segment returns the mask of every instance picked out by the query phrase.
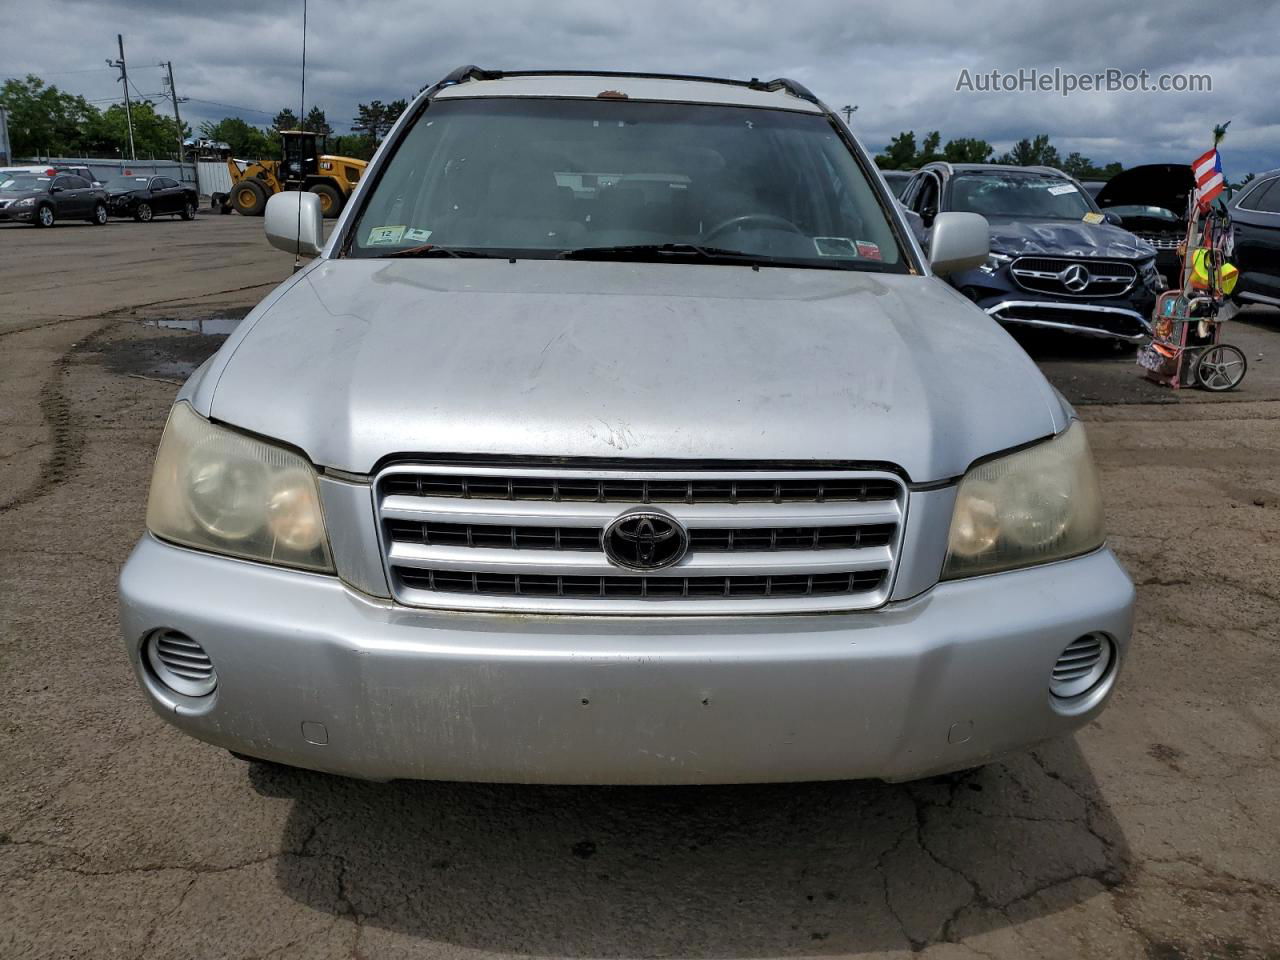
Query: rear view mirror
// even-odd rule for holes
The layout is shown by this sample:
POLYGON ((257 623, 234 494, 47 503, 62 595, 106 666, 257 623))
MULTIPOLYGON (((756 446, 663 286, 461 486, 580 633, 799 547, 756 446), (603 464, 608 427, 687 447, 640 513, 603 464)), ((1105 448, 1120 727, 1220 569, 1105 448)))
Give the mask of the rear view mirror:
POLYGON ((296 255, 317 256, 323 248, 323 235, 321 201, 317 195, 309 192, 290 190, 271 195, 265 209, 265 229, 268 240, 274 247, 296 255))
POLYGON ((977 267, 987 260, 990 250, 989 224, 985 217, 978 214, 962 212, 945 212, 937 215, 933 223, 930 241, 930 263, 934 274, 943 275, 977 267))

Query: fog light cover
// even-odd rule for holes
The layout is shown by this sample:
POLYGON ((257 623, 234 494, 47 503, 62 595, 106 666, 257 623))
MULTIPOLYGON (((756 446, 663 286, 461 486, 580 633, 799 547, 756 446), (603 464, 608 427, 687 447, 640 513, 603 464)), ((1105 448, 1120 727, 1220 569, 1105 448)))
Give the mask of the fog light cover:
POLYGON ((175 692, 190 697, 201 697, 212 693, 217 683, 216 673, 209 657, 198 642, 184 634, 171 630, 158 630, 151 633, 145 641, 144 650, 147 662, 157 679, 175 692))
POLYGON ((1106 677, 1114 659, 1114 643, 1103 634, 1088 634, 1078 638, 1065 648, 1053 666, 1050 683, 1050 692, 1057 698, 1068 699, 1080 696, 1091 690, 1106 677))

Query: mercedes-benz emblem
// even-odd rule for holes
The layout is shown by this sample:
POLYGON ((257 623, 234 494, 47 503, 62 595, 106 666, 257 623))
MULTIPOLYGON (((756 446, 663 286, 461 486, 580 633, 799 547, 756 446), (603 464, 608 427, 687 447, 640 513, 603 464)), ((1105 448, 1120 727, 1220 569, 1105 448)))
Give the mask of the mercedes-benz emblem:
POLYGON ((1075 293, 1084 292, 1091 282, 1091 274, 1082 264, 1074 263, 1062 270, 1058 276, 1066 289, 1075 293))
POLYGON ((610 562, 622 568, 640 571, 656 570, 671 566, 683 558, 688 547, 688 533, 678 520, 663 511, 650 509, 639 509, 626 512, 615 518, 604 530, 601 537, 602 548, 610 562))

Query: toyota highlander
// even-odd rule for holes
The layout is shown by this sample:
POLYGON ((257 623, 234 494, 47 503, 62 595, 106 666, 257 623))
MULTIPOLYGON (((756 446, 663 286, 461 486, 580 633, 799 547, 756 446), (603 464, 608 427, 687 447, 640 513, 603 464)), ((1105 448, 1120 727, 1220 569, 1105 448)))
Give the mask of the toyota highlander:
POLYGON ((470 66, 422 92, 396 125, 326 241, 316 196, 290 191, 270 198, 265 225, 271 243, 312 258, 268 296, 179 391, 159 445, 143 536, 119 579, 124 645, 148 702, 176 728, 245 757, 361 777, 560 783, 712 783, 872 777, 899 781, 972 767, 1087 724, 1111 697, 1130 639, 1134 588, 1104 540, 1102 505, 1084 427, 1013 339, 941 277, 988 261, 988 223, 976 213, 938 212, 926 258, 869 158, 837 116, 799 84, 648 75, 485 71, 470 66))

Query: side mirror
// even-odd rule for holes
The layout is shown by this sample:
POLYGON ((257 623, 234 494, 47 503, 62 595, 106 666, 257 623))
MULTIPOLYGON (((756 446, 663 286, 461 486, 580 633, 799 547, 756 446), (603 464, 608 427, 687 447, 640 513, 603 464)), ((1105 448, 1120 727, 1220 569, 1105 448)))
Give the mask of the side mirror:
POLYGON ((985 217, 978 214, 962 212, 947 212, 938 214, 933 222, 930 246, 930 265, 935 274, 944 275, 980 266, 988 258, 990 250, 989 224, 985 217))
POLYGON ((265 209, 265 232, 271 245, 286 252, 309 256, 317 256, 323 248, 323 234, 321 204, 318 195, 305 191, 287 190, 270 196, 265 209))
POLYGON ((919 212, 919 216, 923 224, 926 228, 932 226, 938 212, 932 207, 925 207, 919 212))
POLYGON ((1110 210, 1103 211, 1104 220, 1108 223, 1118 226, 1123 226, 1123 218, 1118 214, 1110 210))
POLYGON ((60 186, 52 186, 50 189, 50 193, 60 193, 64 191, 64 188, 60 186))

